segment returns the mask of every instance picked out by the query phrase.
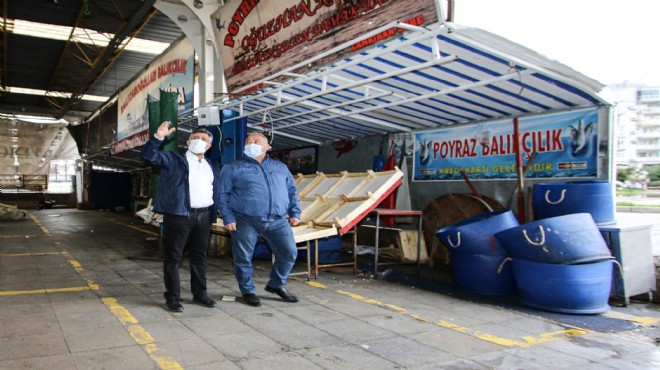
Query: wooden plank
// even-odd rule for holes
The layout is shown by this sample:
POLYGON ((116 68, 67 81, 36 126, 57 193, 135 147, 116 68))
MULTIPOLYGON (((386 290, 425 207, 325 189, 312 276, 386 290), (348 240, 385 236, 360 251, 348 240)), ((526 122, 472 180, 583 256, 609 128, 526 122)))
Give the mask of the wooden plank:
MULTIPOLYGON (((379 255, 390 258, 395 257, 395 259, 401 262, 417 262, 417 230, 411 230, 388 227, 379 227, 379 255)), ((371 225, 361 225, 358 234, 358 244, 362 245, 373 246, 375 239, 375 226, 371 225)), ((422 236, 420 251, 420 263, 428 263, 429 259, 424 240, 423 235, 422 236)))

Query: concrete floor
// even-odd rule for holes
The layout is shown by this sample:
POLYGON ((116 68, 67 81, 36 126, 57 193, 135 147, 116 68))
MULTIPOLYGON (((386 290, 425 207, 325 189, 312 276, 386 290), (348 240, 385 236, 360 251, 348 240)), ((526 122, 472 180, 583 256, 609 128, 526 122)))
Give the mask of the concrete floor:
MULTIPOLYGON (((236 301, 220 301, 239 294, 229 260, 218 257, 209 259, 208 284, 210 296, 219 301, 219 307, 211 309, 192 304, 187 266, 182 267, 184 312, 175 314, 164 310, 161 262, 128 258, 147 255, 155 249, 145 239, 156 235, 157 230, 128 213, 55 209, 32 212, 31 220, 0 223, 0 369, 319 369, 642 369, 660 369, 660 306, 639 301, 622 308, 613 300, 611 312, 594 316, 566 315, 545 315, 538 311, 461 297, 443 282, 426 281, 427 285, 445 287, 438 292, 360 274, 344 269, 322 271, 311 283, 297 276, 287 286, 302 299, 298 304, 285 303, 262 291, 262 307, 253 308, 236 301), (626 326, 626 330, 596 329, 587 323, 597 319, 626 326), (566 316, 574 320, 566 325, 566 316)), ((269 261, 259 261, 255 279, 261 290, 267 281, 269 261)), ((425 268, 423 276, 443 275, 425 268)))

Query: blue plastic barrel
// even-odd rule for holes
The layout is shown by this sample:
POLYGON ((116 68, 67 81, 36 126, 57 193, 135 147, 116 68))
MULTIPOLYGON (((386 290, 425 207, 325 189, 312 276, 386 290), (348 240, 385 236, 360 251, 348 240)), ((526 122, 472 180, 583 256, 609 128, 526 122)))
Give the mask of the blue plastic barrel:
POLYGON ((485 295, 498 296, 512 295, 515 291, 515 283, 512 270, 510 263, 502 263, 509 257, 503 256, 495 256, 464 253, 453 253, 450 261, 453 277, 454 285, 465 290, 485 295), (497 270, 502 266, 501 272, 497 270))
POLYGON ((539 220, 496 233, 495 236, 512 258, 544 263, 563 264, 574 264, 600 261, 612 259, 611 254, 597 226, 589 213, 580 213, 539 220))
POLYGON ((559 182, 553 183, 541 183, 533 185, 532 198, 532 204, 534 219, 536 220, 576 213, 587 213, 591 214, 595 222, 599 225, 611 224, 615 222, 614 211, 614 199, 612 191, 612 184, 608 182, 592 180, 592 181, 559 182))
MULTIPOLYGON (((342 262, 342 240, 340 236, 332 236, 330 237, 318 239, 318 245, 319 251, 318 255, 320 264, 329 264, 342 262)), ((310 261, 315 262, 315 253, 316 243, 312 242, 310 244, 310 261)), ((304 249, 298 252, 298 260, 306 260, 307 253, 304 249)))
POLYGON ((518 226, 519 224, 512 211, 508 210, 500 210, 502 211, 489 212, 480 214, 447 226, 437 231, 436 236, 450 251, 450 253, 465 253, 498 256, 508 256, 507 252, 493 235, 497 232, 518 226))
POLYGON ((608 302, 612 281, 612 261, 570 265, 562 265, 533 262, 519 259, 513 259, 513 272, 517 288, 519 300, 522 304, 535 308, 549 311, 574 314, 596 314, 605 312, 610 309, 608 302))

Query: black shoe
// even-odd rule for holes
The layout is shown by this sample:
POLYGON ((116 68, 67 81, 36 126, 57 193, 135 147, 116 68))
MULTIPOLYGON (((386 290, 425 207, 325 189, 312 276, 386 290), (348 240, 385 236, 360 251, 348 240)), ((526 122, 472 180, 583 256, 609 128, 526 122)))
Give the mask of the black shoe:
POLYGON ((265 289, 267 292, 276 294, 280 297, 286 302, 298 302, 298 298, 294 295, 290 293, 285 289, 287 288, 273 288, 269 286, 266 286, 265 289))
POLYGON ((243 297, 243 301, 248 305, 256 307, 261 305, 261 301, 260 300, 255 294, 243 294, 242 297, 243 297))
POLYGON ((206 295, 200 298, 193 298, 193 303, 194 303, 210 308, 216 307, 217 305, 216 301, 215 301, 211 299, 207 296, 206 295))
POLYGON ((176 312, 183 312, 184 309, 183 306, 179 301, 180 300, 177 300, 173 301, 166 301, 166 305, 169 311, 176 312))

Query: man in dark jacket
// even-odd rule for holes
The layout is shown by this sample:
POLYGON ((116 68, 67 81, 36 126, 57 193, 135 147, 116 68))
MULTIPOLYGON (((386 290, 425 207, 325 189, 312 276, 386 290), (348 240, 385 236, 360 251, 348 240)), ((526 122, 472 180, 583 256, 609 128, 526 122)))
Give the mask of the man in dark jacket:
POLYGON ((220 177, 220 200, 221 216, 227 230, 231 232, 232 254, 236 278, 245 303, 252 306, 258 306, 262 303, 257 296, 253 280, 253 268, 251 260, 258 237, 264 237, 273 251, 275 259, 265 291, 279 295, 285 302, 297 302, 298 298, 286 290, 286 281, 297 257, 297 250, 291 226, 299 225, 301 213, 297 191, 292 175, 284 163, 269 158, 266 153, 270 146, 264 135, 255 133, 247 135, 244 153, 246 157, 223 166, 220 177))
POLYGON ((207 296, 206 281, 206 256, 208 249, 212 224, 216 221, 219 191, 218 185, 219 175, 217 169, 204 157, 204 153, 211 147, 212 135, 208 130, 201 128, 192 132, 187 142, 188 150, 184 152, 158 150, 166 137, 175 132, 176 128, 169 128, 170 122, 165 121, 158 128, 154 136, 142 147, 141 156, 145 161, 161 168, 157 194, 153 206, 153 211, 164 215, 163 223, 164 229, 164 275, 166 307, 172 312, 182 312, 179 269, 183 256, 184 248, 188 245, 191 276, 191 289, 193 296, 193 302, 208 307, 216 307, 216 302, 207 296))

